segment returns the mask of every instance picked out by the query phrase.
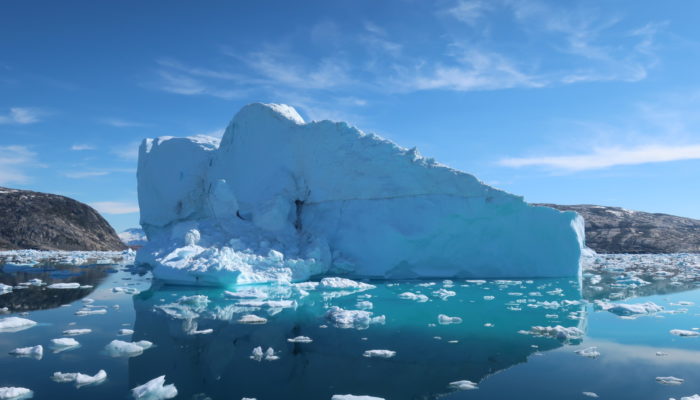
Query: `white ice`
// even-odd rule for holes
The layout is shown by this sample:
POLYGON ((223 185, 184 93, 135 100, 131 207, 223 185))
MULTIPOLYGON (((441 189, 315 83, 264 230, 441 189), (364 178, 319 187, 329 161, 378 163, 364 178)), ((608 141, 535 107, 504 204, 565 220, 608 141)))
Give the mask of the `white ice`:
POLYGON ((290 106, 253 104, 244 107, 230 124, 221 140, 207 137, 145 139, 140 147, 137 177, 141 224, 149 240, 137 253, 137 262, 152 266, 154 277, 169 283, 226 286, 234 284, 303 281, 314 275, 331 274, 375 278, 536 276, 541 277, 578 276, 584 236, 582 218, 575 213, 528 205, 522 198, 485 185, 472 175, 454 170, 375 135, 365 133, 346 124, 327 121, 305 123, 290 106))
POLYGON ((174 398, 178 393, 174 384, 165 385, 165 375, 162 375, 132 389, 132 395, 135 400, 161 400, 174 398))
POLYGON ((93 376, 77 372, 78 373, 70 373, 56 372, 52 375, 52 379, 57 382, 63 383, 70 382, 75 382, 75 385, 78 387, 89 385, 95 385, 103 382, 107 378, 107 374, 105 370, 100 370, 93 376))
POLYGON ((136 342, 127 342, 119 340, 113 340, 104 348, 111 357, 134 357, 139 355, 143 353, 143 351, 149 348, 153 345, 151 342, 144 340, 136 342))
POLYGON ((363 356, 369 358, 391 358, 395 356, 397 352, 390 350, 380 349, 377 349, 373 350, 368 350, 363 353, 363 356))
POLYGON ((8 317, 0 319, 0 332, 16 332, 33 327, 37 324, 36 322, 28 319, 17 317, 8 317))
POLYGON ((33 397, 33 393, 30 389, 19 387, 0 387, 0 400, 15 400, 28 399, 33 397))
POLYGON ((40 360, 43 356, 43 345, 35 345, 37 346, 18 348, 10 351, 9 354, 19 357, 26 357, 38 359, 40 360))

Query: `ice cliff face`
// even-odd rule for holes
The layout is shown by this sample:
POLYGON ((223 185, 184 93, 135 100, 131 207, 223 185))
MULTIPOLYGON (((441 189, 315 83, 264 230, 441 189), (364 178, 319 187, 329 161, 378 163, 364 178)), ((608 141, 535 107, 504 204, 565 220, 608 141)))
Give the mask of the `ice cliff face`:
POLYGON ((327 121, 305 123, 295 110, 287 105, 252 104, 243 108, 229 125, 220 143, 209 137, 145 139, 140 147, 138 171, 138 190, 142 225, 150 242, 138 252, 137 261, 154 266, 154 276, 171 283, 218 285, 302 280, 314 275, 329 273, 375 278, 451 277, 542 277, 577 276, 583 240, 583 221, 576 213, 531 206, 518 197, 485 185, 471 175, 447 167, 419 155, 415 149, 405 149, 375 135, 366 134, 346 124, 327 121))

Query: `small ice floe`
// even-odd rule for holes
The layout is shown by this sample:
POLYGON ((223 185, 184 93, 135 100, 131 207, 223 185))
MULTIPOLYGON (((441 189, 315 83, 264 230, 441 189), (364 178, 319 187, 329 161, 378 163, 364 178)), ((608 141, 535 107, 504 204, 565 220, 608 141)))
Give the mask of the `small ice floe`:
POLYGON ((40 360, 43 356, 43 345, 38 345, 30 347, 16 348, 8 353, 16 357, 21 357, 34 358, 40 360))
POLYGON ((369 310, 373 309, 373 303, 365 300, 366 301, 358 301, 355 306, 357 308, 361 310, 369 310))
POLYGON ((597 350, 597 347, 589 347, 587 348, 575 351, 575 353, 584 357, 591 358, 596 358, 600 356, 600 354, 597 350))
POLYGON ((118 335, 121 336, 130 335, 134 333, 135 332, 131 329, 121 329, 118 331, 118 335))
POLYGON ((237 322, 239 323, 246 324, 265 324, 267 321, 267 319, 253 314, 246 314, 241 317, 237 322))
POLYGON ((13 292, 13 288, 12 286, 1 283, 0 284, 0 295, 1 295, 13 292))
POLYGON ((441 288, 437 290, 432 292, 433 296, 438 297, 442 300, 447 300, 449 297, 456 296, 456 292, 455 291, 451 291, 443 288, 441 288))
POLYGON ((671 376, 667 376, 669 377, 656 377, 655 379, 658 383, 666 385, 680 385, 684 383, 684 379, 679 378, 671 376))
POLYGON ((421 294, 417 294, 410 292, 405 292, 398 295, 399 298, 404 299, 411 300, 419 302, 426 302, 430 299, 425 295, 421 294))
POLYGON ((135 400, 162 400, 174 398, 178 392, 174 384, 164 385, 165 381, 165 375, 162 375, 143 384, 132 389, 132 395, 135 400))
POLYGON ((51 284, 46 287, 49 289, 78 289, 81 287, 80 283, 75 282, 71 282, 69 283, 57 283, 51 284))
POLYGON ((484 325, 482 326, 487 327, 492 327, 496 326, 492 323, 484 323, 484 325))
POLYGON ((668 354, 668 353, 660 351, 658 351, 654 354, 657 356, 667 356, 668 354))
POLYGON ((696 331, 689 330, 673 329, 674 330, 670 330, 670 333, 677 336, 686 337, 696 337, 700 335, 700 332, 696 331))
POLYGON ((439 316, 438 314, 438 323, 442 325, 457 324, 463 323, 462 322, 462 318, 458 317, 451 317, 444 314, 440 314, 439 316))
POLYGON ((75 336, 79 335, 88 334, 92 332, 92 330, 90 329, 84 328, 82 329, 71 329, 65 330, 64 329, 63 334, 69 336, 75 336))
POLYGON ((103 308, 84 308, 79 310, 74 313, 77 316, 98 315, 106 314, 107 313, 107 309, 103 308))
POLYGON ((9 314, 10 312, 8 307, 0 307, 0 314, 9 314))
POLYGON ((71 350, 79 347, 80 343, 76 340, 72 338, 57 338, 55 339, 51 339, 52 348, 55 353, 71 350))
POLYGON ((489 296, 483 296, 483 299, 487 301, 493 300, 496 298, 493 296, 487 295, 489 296))
POLYGON ((105 349, 111 357, 134 357, 142 354, 144 350, 148 349, 154 345, 150 342, 144 340, 136 342, 127 342, 119 340, 114 340, 107 345, 106 345, 105 349))
POLYGON ((133 295, 139 294, 140 292, 139 290, 135 288, 123 287, 115 287, 111 290, 115 293, 123 293, 133 295))
POLYGON ((96 385, 102 383, 107 377, 107 373, 103 370, 99 370, 95 375, 91 376, 86 374, 80 373, 72 373, 54 372, 51 378, 56 382, 63 383, 71 382, 75 382, 76 387, 80 387, 88 385, 96 385))
POLYGON ((596 306, 605 311, 610 312, 619 316, 627 316, 650 315, 664 310, 664 308, 652 302, 649 302, 637 304, 609 303, 600 301, 596 301, 596 306))
POLYGON ((391 358, 395 356, 396 355, 396 351, 378 349, 376 350, 368 350, 363 353, 363 357, 370 358, 391 358))
POLYGON ((35 278, 25 282, 20 283, 17 285, 26 287, 31 286, 40 286, 47 285, 41 279, 35 278))
POLYGON ((28 319, 17 317, 8 317, 0 319, 0 332, 16 332, 24 330, 32 327, 37 324, 36 322, 28 319))
POLYGON ((460 390, 469 390, 478 389, 477 383, 467 380, 461 380, 459 381, 451 382, 448 386, 453 389, 460 390))
POLYGON ((337 277, 327 277, 322 279, 319 283, 318 288, 321 289, 349 289, 354 290, 363 291, 376 288, 376 286, 369 284, 361 282, 354 281, 350 279, 343 278, 337 277))
POLYGON ((0 400, 18 400, 29 399, 33 397, 33 393, 30 389, 19 387, 0 387, 0 400))
POLYGON ((310 338, 306 336, 299 336, 292 338, 288 338, 287 341, 293 343, 311 343, 313 340, 310 338))
POLYGON ((597 398, 599 397, 596 393, 592 392, 582 392, 583 395, 589 397, 593 398, 597 398))
POLYGON ((331 400, 386 400, 383 398, 373 396, 363 395, 341 394, 336 394, 332 396, 331 400))
POLYGON ((270 361, 274 361, 279 359, 274 350, 270 347, 263 353, 262 347, 258 346, 252 350, 251 357, 249 358, 259 362, 263 360, 270 361))
POLYGON ((569 341, 581 339, 585 333, 576 327, 565 327, 558 325, 553 327, 549 326, 533 326, 530 331, 519 331, 519 333, 543 337, 550 337, 555 338, 561 341, 569 341))
POLYGON ((326 312, 325 317, 337 327, 343 329, 367 329, 372 324, 385 324, 385 316, 383 315, 374 317, 372 312, 361 310, 346 310, 336 306, 333 306, 326 312))

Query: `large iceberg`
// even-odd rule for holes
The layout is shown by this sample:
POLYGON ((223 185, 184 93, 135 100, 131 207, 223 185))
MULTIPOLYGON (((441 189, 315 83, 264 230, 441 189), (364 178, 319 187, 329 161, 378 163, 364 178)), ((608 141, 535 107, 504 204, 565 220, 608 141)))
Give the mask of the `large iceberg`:
POLYGON ((578 275, 584 242, 583 219, 576 213, 528 205, 522 198, 488 186, 471 175, 443 165, 375 135, 365 133, 343 122, 317 121, 306 123, 291 106, 255 103, 244 107, 228 126, 221 140, 204 136, 184 138, 164 137, 144 140, 139 148, 138 193, 142 225, 149 242, 137 252, 137 262, 151 265, 155 277, 169 283, 226 286, 236 284, 301 281, 317 275, 330 274, 369 278, 464 277, 557 277, 578 275))

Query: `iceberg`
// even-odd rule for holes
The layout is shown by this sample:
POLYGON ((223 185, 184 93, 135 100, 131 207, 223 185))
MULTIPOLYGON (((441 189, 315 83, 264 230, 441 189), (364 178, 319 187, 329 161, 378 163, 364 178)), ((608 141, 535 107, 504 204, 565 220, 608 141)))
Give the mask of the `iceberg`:
POLYGON ((0 332, 16 332, 33 327, 37 324, 36 322, 28 319, 17 317, 8 317, 6 318, 0 319, 0 332))
POLYGON ((33 397, 33 393, 30 389, 19 387, 0 387, 0 400, 13 400, 28 399, 33 397))
MULTIPOLYGON (((291 106, 255 103, 241 108, 220 139, 203 136, 184 138, 164 137, 144 140, 140 146, 137 176, 141 224, 149 240, 137 252, 136 263, 152 266, 154 277, 166 283, 209 286, 304 281, 313 276, 340 274, 350 278, 405 279, 422 277, 441 278, 579 277, 581 256, 585 248, 583 220, 577 213, 530 205, 520 197, 489 186, 471 175, 440 164, 378 136, 365 133, 343 122, 317 121, 306 123, 291 106)), ((328 288, 349 283, 329 280, 328 288)))
POLYGON ((36 345, 36 346, 17 348, 9 352, 9 354, 18 357, 24 357, 33 358, 41 360, 43 356, 43 345, 36 345))

